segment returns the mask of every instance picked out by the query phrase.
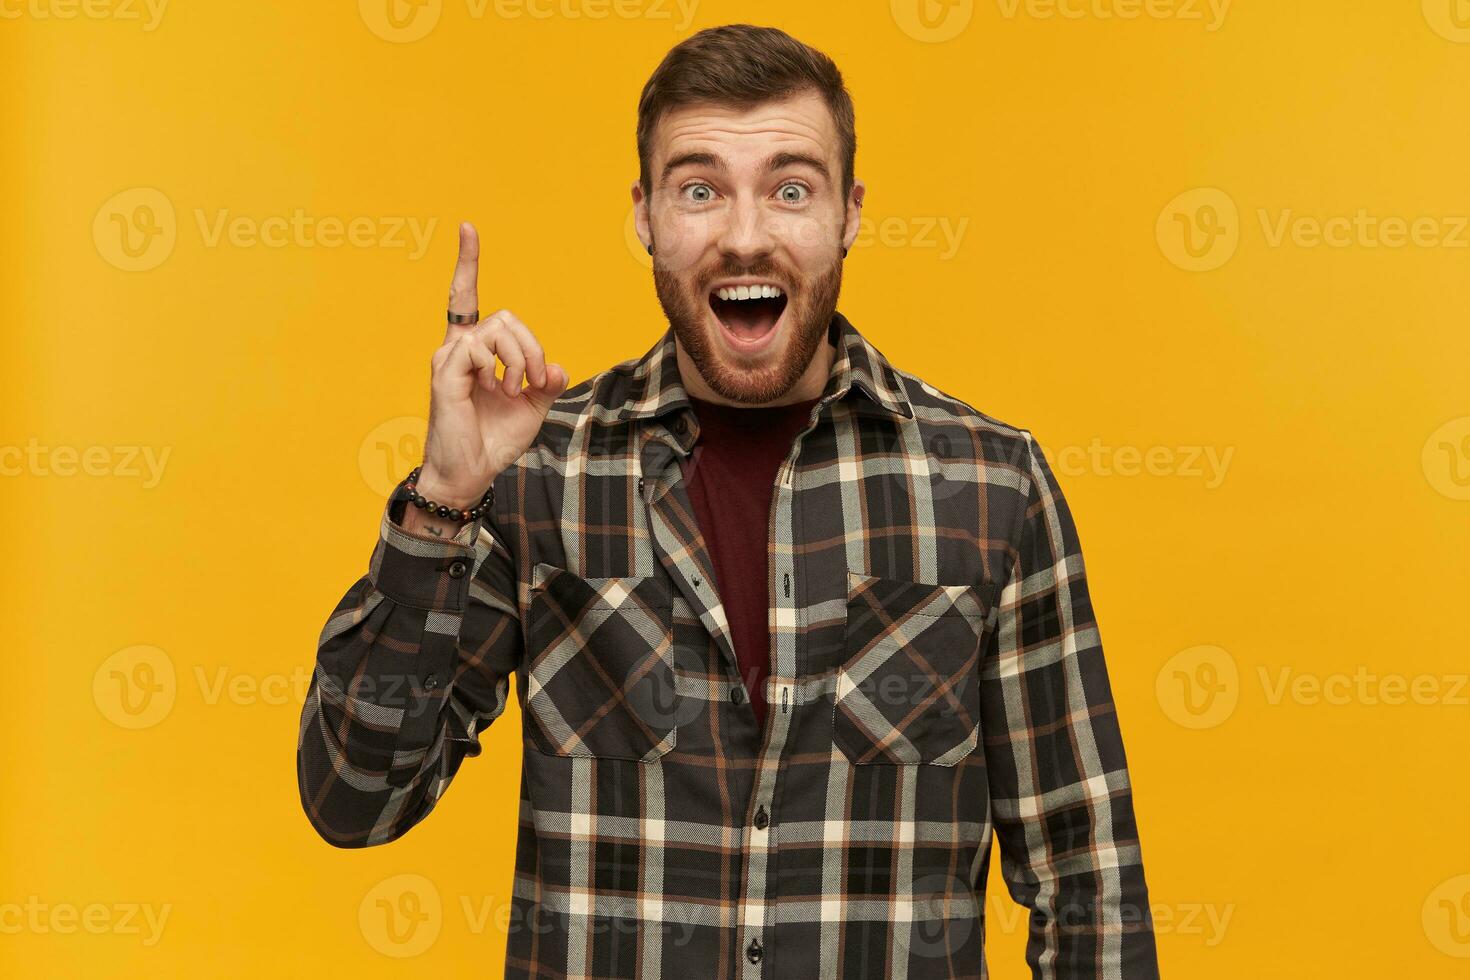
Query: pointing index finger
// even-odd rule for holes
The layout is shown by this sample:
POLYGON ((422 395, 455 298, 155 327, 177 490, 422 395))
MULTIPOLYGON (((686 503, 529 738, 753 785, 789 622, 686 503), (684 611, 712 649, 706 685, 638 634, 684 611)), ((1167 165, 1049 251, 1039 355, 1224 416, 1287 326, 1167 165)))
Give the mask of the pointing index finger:
MULTIPOLYGON (((458 257, 449 293, 448 310, 453 313, 476 314, 478 303, 477 284, 479 248, 478 234, 472 223, 465 221, 459 225, 458 257)), ((474 322, 461 325, 449 324, 446 334, 446 342, 453 339, 457 334, 475 326, 474 322)))

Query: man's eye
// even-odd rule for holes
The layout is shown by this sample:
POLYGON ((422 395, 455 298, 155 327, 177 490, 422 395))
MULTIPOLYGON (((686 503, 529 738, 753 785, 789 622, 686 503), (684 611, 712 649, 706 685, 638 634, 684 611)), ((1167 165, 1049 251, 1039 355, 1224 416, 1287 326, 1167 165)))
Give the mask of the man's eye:
POLYGON ((799 203, 804 200, 807 193, 807 189, 803 185, 795 183, 789 183, 784 185, 779 189, 778 193, 784 203, 799 203))
POLYGON ((712 199, 713 190, 707 185, 701 184, 694 184, 685 188, 686 193, 691 194, 691 199, 697 203, 705 203, 712 199))

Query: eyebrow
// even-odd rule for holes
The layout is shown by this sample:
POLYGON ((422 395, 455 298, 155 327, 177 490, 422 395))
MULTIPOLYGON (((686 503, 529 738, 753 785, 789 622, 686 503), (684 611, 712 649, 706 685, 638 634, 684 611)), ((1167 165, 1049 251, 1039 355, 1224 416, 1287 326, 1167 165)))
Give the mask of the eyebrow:
MULTIPOLYGON (((824 179, 830 179, 828 168, 822 159, 807 153, 784 151, 774 154, 766 160, 764 168, 767 172, 779 170, 794 166, 804 166, 813 170, 824 179)), ((661 184, 667 181, 670 175, 678 168, 688 166, 704 166, 723 173, 728 169, 722 158, 706 151, 690 151, 672 157, 664 166, 660 179, 661 184)))

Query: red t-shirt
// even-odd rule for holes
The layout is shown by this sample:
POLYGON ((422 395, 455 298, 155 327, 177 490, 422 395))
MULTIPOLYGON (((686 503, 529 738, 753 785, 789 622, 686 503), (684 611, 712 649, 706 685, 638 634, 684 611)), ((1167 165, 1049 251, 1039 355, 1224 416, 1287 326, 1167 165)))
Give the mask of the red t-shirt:
POLYGON ((699 423, 699 438, 683 467, 688 493, 715 570, 717 590, 728 619, 741 672, 758 723, 764 727, 766 712, 764 689, 770 662, 768 541, 770 514, 776 476, 798 433, 805 429, 817 398, 775 407, 741 407, 710 402, 689 396, 699 423))

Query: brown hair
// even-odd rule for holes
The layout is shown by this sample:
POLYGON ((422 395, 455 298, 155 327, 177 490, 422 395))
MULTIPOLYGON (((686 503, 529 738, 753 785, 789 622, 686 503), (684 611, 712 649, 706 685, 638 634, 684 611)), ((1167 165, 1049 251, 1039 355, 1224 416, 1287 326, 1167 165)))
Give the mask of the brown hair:
POLYGON ((702 30, 671 48, 646 82, 638 103, 637 140, 641 182, 645 196, 651 194, 650 156, 654 129, 664 114, 675 108, 702 102, 742 110, 812 90, 824 100, 835 121, 842 169, 842 195, 845 201, 853 185, 856 147, 854 107, 833 59, 776 28, 732 23, 702 30))

